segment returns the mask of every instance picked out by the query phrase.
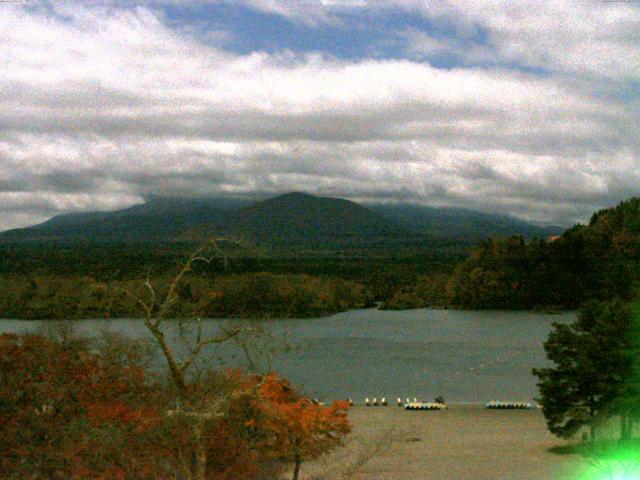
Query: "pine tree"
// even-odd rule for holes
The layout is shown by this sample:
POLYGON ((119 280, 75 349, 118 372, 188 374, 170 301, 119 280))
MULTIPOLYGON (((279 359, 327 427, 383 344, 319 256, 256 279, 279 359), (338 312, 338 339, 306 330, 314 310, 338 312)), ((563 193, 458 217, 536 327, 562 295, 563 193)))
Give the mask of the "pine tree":
POLYGON ((532 370, 538 378, 543 410, 550 431, 560 437, 569 438, 585 426, 590 426, 590 439, 595 440, 597 423, 615 415, 623 417, 621 433, 623 437, 630 431, 628 419, 639 403, 640 383, 634 380, 640 353, 638 334, 635 330, 636 321, 631 306, 617 299, 609 302, 589 302, 580 310, 577 320, 571 324, 554 324, 554 328, 544 346, 547 356, 554 363, 552 367, 532 370))

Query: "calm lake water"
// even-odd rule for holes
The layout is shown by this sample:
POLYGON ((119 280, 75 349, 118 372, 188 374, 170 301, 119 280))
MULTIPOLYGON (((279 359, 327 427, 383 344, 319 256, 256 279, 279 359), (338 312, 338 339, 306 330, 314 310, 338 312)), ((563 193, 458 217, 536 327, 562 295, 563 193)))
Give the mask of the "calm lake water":
MULTIPOLYGON (((547 365, 542 344, 550 331, 552 322, 570 322, 576 314, 549 315, 526 312, 433 310, 383 311, 368 309, 350 311, 323 318, 279 320, 269 321, 269 329, 275 337, 285 337, 293 350, 276 352, 271 358, 271 365, 309 395, 327 400, 350 397, 359 403, 366 397, 385 397, 394 401, 397 396, 432 400, 442 394, 449 403, 473 403, 493 400, 532 401, 537 395, 536 380, 531 373, 531 368, 547 365)), ((141 320, 117 319, 113 320, 85 320, 76 322, 78 333, 92 335, 104 330, 141 338, 149 337, 141 320)), ((231 365, 245 363, 238 346, 227 345, 223 347, 212 346, 205 352, 209 363, 231 365)), ((0 319, 0 332, 22 332, 39 329, 43 323, 0 319)), ((205 331, 214 332, 218 327, 218 320, 206 320, 205 331)))

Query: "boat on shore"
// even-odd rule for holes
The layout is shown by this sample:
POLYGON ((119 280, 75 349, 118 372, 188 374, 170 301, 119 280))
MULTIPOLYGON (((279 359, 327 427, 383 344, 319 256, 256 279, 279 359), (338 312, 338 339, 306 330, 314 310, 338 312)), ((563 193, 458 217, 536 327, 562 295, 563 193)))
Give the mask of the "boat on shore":
POLYGON ((444 403, 428 402, 414 402, 416 401, 408 403, 404 405, 405 410, 445 410, 449 407, 444 403))

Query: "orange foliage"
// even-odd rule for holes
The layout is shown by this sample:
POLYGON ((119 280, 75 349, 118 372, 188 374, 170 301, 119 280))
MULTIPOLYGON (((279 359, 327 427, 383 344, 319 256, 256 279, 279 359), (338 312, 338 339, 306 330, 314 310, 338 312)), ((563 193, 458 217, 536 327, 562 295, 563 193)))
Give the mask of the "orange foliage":
POLYGON ((105 356, 91 350, 87 341, 56 342, 36 335, 0 335, 0 437, 3 441, 0 456, 0 478, 119 478, 118 469, 127 472, 128 478, 141 478, 141 471, 121 453, 125 444, 131 454, 139 455, 145 448, 141 433, 148 430, 157 413, 145 403, 151 403, 153 391, 139 368, 126 365, 126 359, 119 362, 108 362, 105 356))
MULTIPOLYGON (((77 480, 100 479, 174 479, 185 460, 192 457, 196 443, 188 416, 166 415, 177 406, 167 385, 150 383, 132 345, 120 344, 110 349, 97 350, 86 340, 55 341, 36 335, 5 335, 0 336, 0 478, 69 479, 77 480)), ((222 394, 232 398, 225 418, 209 422, 204 431, 207 453, 207 479, 218 480, 273 478, 283 463, 312 458, 337 446, 350 430, 346 402, 337 402, 327 407, 317 405, 293 390, 288 382, 272 374, 262 377, 246 377, 236 370, 224 373, 212 373, 198 384, 189 385, 195 400, 193 408, 205 408, 209 400, 222 394)))
POLYGON ((264 416, 265 428, 271 433, 264 441, 266 447, 275 457, 290 461, 297 457, 304 459, 313 458, 338 446, 344 436, 350 432, 351 428, 347 417, 348 403, 337 401, 327 407, 313 403, 310 399, 298 395, 291 387, 287 380, 278 378, 274 373, 263 378, 258 390, 257 406, 264 416))

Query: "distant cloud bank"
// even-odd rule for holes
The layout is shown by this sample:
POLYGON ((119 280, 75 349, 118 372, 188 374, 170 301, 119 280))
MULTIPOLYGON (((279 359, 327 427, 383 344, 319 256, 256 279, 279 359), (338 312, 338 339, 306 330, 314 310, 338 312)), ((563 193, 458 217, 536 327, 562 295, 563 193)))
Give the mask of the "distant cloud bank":
POLYGON ((81 2, 0 3, 0 230, 32 224, 61 212, 121 208, 141 201, 148 195, 217 195, 296 190, 368 201, 405 201, 465 207, 519 216, 529 220, 567 225, 585 219, 594 210, 640 193, 640 4, 619 2, 460 2, 409 0, 343 0, 307 1, 247 0, 198 2, 148 1, 135 6, 119 1, 81 2), (296 32, 326 39, 307 48, 293 47, 283 35, 267 26, 278 20, 296 32), (346 55, 343 46, 350 41, 363 43, 361 55, 346 55), (372 34, 372 23, 385 34, 372 34))

